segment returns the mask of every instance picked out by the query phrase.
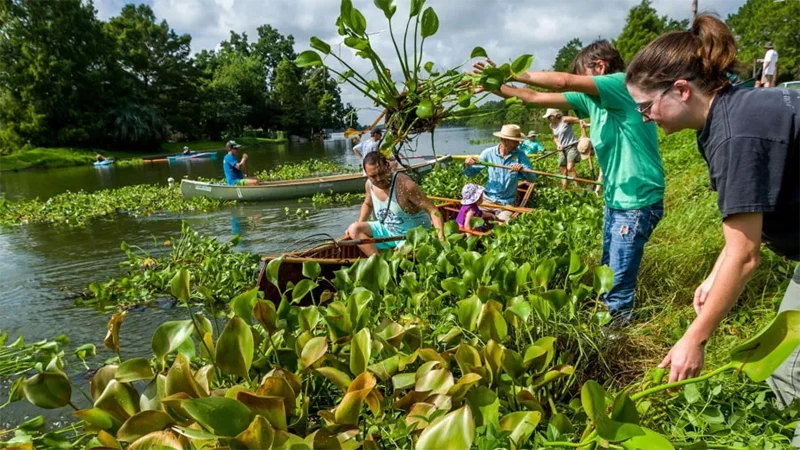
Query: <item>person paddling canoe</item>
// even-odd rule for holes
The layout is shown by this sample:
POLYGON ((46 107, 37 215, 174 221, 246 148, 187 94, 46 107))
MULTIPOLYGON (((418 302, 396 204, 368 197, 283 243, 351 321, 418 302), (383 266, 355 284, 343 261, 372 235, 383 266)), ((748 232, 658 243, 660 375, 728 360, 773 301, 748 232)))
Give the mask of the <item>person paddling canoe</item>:
POLYGON ((223 167, 227 184, 233 186, 252 186, 260 184, 256 178, 246 178, 242 169, 246 167, 248 156, 245 152, 242 156, 241 162, 237 160, 238 150, 241 146, 234 141, 228 141, 225 148, 228 152, 223 160, 223 167))
MULTIPOLYGON (((412 229, 421 226, 429 229, 432 224, 439 232, 439 236, 443 237, 443 223, 441 214, 435 206, 422 192, 417 184, 405 173, 397 172, 393 173, 388 160, 379 152, 371 152, 364 157, 364 168, 368 179, 365 185, 366 196, 361 208, 359 218, 346 229, 346 236, 352 239, 364 239, 403 236, 412 229), (373 212, 377 220, 367 221, 373 212)), ((391 241, 389 242, 359 244, 359 248, 366 256, 370 256, 382 250, 395 248, 402 245, 403 241, 391 241)))

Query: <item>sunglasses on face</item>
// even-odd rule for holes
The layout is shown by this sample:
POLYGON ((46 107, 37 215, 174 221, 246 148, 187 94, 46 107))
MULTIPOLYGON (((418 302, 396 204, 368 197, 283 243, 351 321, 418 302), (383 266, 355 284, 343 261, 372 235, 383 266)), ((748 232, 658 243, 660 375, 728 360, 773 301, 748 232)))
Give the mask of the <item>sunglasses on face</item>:
POLYGON ((651 120, 649 112, 656 102, 658 101, 673 88, 672 84, 663 91, 654 99, 646 105, 637 105, 637 111, 647 120, 651 120))

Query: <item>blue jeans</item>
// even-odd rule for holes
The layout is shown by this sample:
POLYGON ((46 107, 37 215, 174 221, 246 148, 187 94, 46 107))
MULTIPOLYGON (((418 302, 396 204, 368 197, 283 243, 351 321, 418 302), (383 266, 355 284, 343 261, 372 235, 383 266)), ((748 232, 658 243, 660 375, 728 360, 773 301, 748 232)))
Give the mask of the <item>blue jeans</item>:
POLYGON ((659 202, 637 210, 621 210, 605 207, 604 222, 603 253, 601 263, 609 266, 615 274, 612 287, 609 292, 605 294, 604 299, 609 308, 612 317, 624 320, 631 320, 634 306, 634 296, 638 272, 644 251, 644 247, 663 215, 663 200, 659 202))

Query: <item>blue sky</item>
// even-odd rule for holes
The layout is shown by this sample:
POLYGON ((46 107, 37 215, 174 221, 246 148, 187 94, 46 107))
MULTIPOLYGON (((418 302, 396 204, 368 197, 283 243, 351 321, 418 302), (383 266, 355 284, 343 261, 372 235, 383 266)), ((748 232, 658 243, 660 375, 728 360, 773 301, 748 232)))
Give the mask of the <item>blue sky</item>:
MULTIPOLYGON (((599 37, 613 39, 623 27, 628 10, 641 0, 428 0, 425 6, 433 6, 440 20, 439 32, 426 42, 424 61, 433 60, 440 67, 452 67, 467 59, 472 48, 479 45, 484 47, 495 61, 503 62, 529 52, 536 57, 532 69, 547 69, 551 67, 558 49, 575 36, 586 44, 599 37)), ((175 32, 191 34, 193 52, 214 48, 234 30, 256 36, 256 28, 265 23, 295 38, 297 52, 307 49, 310 36, 316 36, 333 45, 341 42, 334 25, 339 9, 339 0, 144 0, 132 2, 150 4, 159 20, 166 19, 175 32)), ((381 55, 394 55, 385 17, 370 0, 352 0, 366 17, 374 49, 381 55)), ((661 13, 677 19, 690 18, 691 0, 653 0, 653 6, 661 13)), ((745 0, 699 0, 700 11, 713 11, 724 17, 738 9, 745 0)), ((343 85, 343 100, 365 109, 360 114, 361 121, 366 122, 377 114, 370 110, 370 104, 352 89, 343 85)), ((94 0, 100 19, 106 20, 118 14, 122 7, 132 1, 120 0, 94 0)), ((395 17, 395 32, 404 25, 401 17, 407 17, 408 0, 397 0, 398 11, 395 17)), ((359 69, 367 70, 362 59, 347 54, 345 48, 345 57, 359 69)))

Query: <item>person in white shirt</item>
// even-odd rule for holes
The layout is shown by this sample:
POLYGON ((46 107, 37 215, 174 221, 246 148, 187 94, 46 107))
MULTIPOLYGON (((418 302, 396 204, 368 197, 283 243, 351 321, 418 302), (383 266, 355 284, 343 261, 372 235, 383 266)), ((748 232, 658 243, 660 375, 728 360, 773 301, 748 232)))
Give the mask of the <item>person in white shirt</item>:
POLYGON ((371 133, 371 138, 360 143, 356 145, 352 148, 353 152, 363 161, 367 154, 378 151, 382 135, 382 131, 379 129, 373 129, 371 133))
POLYGON ((764 58, 758 61, 763 61, 763 67, 761 83, 762 87, 774 87, 777 76, 777 71, 778 53, 775 51, 771 41, 763 47, 767 50, 764 58))

